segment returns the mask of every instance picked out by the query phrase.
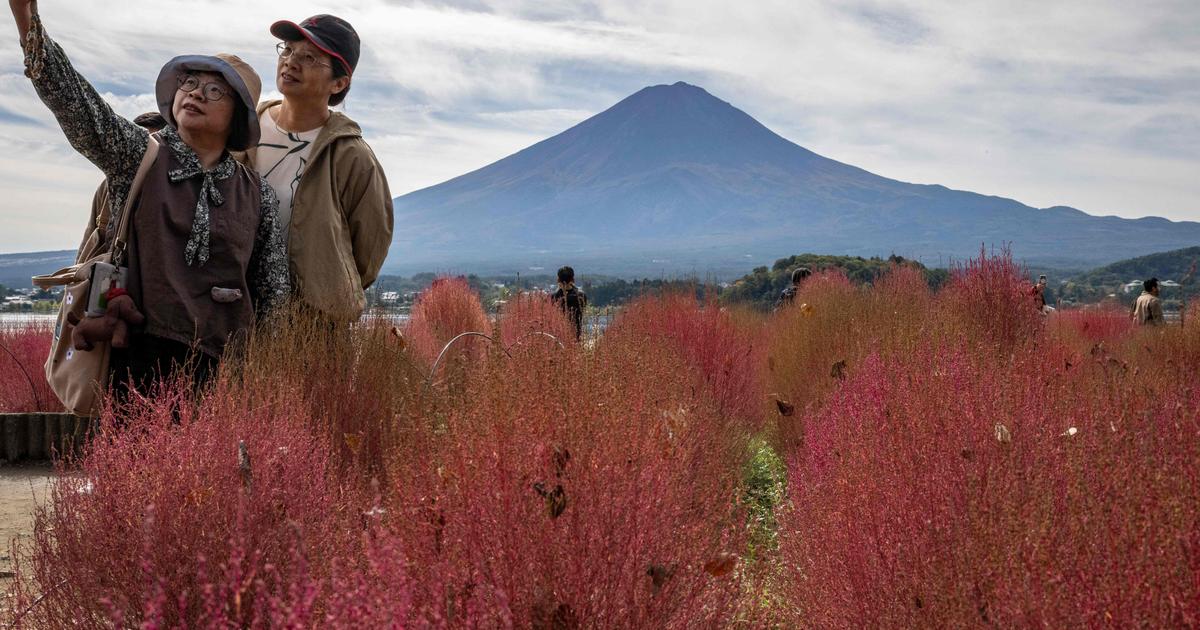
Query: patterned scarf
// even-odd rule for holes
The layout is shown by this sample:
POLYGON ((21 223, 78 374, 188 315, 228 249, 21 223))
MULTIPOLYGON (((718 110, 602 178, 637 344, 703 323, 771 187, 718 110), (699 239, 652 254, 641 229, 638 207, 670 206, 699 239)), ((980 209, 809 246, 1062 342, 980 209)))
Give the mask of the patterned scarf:
POLYGON ((209 258, 210 226, 210 208, 220 206, 224 203, 224 198, 216 186, 216 182, 226 180, 234 174, 235 162, 228 152, 214 169, 205 171, 193 149, 183 142, 176 130, 169 126, 160 133, 180 166, 169 171, 168 175, 170 182, 177 183, 196 177, 203 177, 189 239, 185 247, 185 260, 190 267, 198 260, 202 267, 209 258))

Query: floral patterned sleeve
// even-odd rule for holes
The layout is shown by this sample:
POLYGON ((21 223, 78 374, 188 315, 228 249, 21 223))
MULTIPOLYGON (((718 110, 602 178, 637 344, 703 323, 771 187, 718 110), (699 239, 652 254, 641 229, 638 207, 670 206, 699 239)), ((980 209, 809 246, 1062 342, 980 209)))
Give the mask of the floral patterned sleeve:
POLYGON ((47 36, 39 17, 35 12, 24 45, 25 73, 31 80, 38 95, 55 116, 68 140, 75 149, 103 171, 108 180, 111 207, 118 209, 122 207, 148 143, 148 131, 119 116, 100 96, 91 84, 74 69, 62 48, 47 36))
POLYGON ((261 201, 260 218, 250 262, 250 288, 253 294, 256 313, 262 315, 283 304, 290 295, 290 285, 288 259, 279 224, 278 210, 279 202, 275 192, 265 178, 260 178, 261 201))

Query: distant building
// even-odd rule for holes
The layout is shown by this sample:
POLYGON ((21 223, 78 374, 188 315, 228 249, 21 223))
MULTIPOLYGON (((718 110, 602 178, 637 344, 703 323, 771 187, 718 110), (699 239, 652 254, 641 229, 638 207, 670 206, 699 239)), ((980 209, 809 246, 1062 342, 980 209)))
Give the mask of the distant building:
MULTIPOLYGON (((1140 292, 1144 286, 1143 281, 1139 280, 1134 280, 1123 285, 1123 292, 1127 294, 1136 291, 1140 292)), ((1162 288, 1176 288, 1181 286, 1179 282, 1172 280, 1161 280, 1158 285, 1162 288)))

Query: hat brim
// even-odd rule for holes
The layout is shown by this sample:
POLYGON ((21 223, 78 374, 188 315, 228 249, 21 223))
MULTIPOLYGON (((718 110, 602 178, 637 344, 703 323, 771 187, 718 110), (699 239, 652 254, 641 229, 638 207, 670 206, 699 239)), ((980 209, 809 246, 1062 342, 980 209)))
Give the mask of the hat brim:
POLYGON ((318 36, 294 22, 286 20, 280 20, 271 25, 270 30, 272 35, 284 41, 295 41, 306 40, 323 52, 341 63, 343 68, 347 71, 347 75, 352 77, 353 69, 343 56, 336 52, 318 36))
POLYGON ((185 55, 176 57, 163 66, 156 83, 156 96, 160 114, 172 127, 179 128, 173 114, 173 106, 177 85, 177 77, 184 72, 209 72, 218 73, 233 89, 245 107, 247 118, 247 137, 243 138, 230 137, 227 143, 229 149, 241 151, 257 146, 260 138, 260 128, 256 110, 257 104, 248 87, 233 66, 218 57, 203 55, 185 55))

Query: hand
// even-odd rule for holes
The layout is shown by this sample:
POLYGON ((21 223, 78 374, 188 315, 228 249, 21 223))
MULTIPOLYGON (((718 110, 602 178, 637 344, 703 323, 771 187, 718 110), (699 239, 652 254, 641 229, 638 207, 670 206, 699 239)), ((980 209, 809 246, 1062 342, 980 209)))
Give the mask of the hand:
POLYGON ((23 44, 31 24, 33 15, 36 13, 36 0, 9 0, 10 9, 15 19, 20 39, 23 44))

